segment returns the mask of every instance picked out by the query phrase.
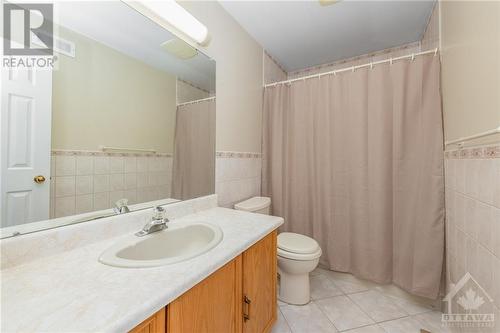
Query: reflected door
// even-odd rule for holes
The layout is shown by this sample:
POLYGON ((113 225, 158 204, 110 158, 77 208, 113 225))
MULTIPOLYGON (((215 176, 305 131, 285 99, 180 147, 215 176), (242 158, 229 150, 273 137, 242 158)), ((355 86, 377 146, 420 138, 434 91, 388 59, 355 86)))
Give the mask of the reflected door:
POLYGON ((1 219, 0 226, 4 227, 48 219, 49 215, 50 179, 51 114, 52 74, 51 70, 19 69, 11 69, 3 68, 2 73, 1 106, 1 219))

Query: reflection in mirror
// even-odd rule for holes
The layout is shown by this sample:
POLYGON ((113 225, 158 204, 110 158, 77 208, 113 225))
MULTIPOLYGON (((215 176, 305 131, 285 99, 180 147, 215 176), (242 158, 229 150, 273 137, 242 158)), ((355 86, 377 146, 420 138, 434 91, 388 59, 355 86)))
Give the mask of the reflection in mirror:
POLYGON ((215 62, 159 25, 121 1, 97 2, 56 2, 54 28, 56 61, 53 70, 28 70, 2 74, 2 120, 7 120, 7 131, 2 131, 1 231, 3 237, 95 219, 214 193, 215 163, 215 62), (8 110, 4 109, 5 99, 9 99, 8 110))

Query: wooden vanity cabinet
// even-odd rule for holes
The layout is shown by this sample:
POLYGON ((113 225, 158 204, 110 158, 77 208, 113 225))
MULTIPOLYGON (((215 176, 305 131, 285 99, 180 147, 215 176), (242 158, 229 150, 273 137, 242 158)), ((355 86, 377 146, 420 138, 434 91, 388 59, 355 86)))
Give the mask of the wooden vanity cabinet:
POLYGON ((163 308, 134 328, 130 333, 165 333, 166 325, 166 321, 165 316, 166 312, 165 308, 163 308))
MULTIPOLYGON (((277 232, 273 231, 246 251, 192 288, 168 305, 163 312, 164 327, 167 333, 254 333, 270 332, 277 317, 276 282, 277 257, 276 250, 277 232)), ((159 325, 153 324, 149 326, 144 324, 149 320, 157 315, 157 313, 136 328, 131 332, 138 333, 148 332, 153 333, 163 333, 159 325)))

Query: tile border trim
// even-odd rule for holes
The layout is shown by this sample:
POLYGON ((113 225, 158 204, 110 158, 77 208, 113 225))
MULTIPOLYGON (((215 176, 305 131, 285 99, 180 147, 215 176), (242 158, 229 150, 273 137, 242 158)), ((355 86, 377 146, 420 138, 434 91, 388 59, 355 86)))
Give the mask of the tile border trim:
POLYGON ((216 157, 219 158, 261 158, 261 153, 253 152, 241 152, 223 151, 217 151, 216 153, 216 157))
POLYGON ((131 153, 125 152, 105 152, 101 151, 79 150, 69 150, 55 149, 51 151, 51 155, 54 156, 118 156, 129 157, 127 156, 134 157, 132 156, 139 157, 171 157, 174 155, 170 153, 145 153, 129 152, 131 153))
POLYGON ((445 158, 450 159, 495 159, 500 158, 500 143, 499 145, 479 147, 475 147, 446 151, 444 152, 445 158))
MULTIPOLYGON (((129 152, 131 153, 123 152, 104 152, 100 151, 80 150, 69 150, 55 149, 51 151, 51 156, 105 156, 140 157, 173 157, 173 153, 145 153, 129 152)), ((216 151, 216 158, 261 158, 262 154, 257 152, 245 152, 223 151, 216 151)))

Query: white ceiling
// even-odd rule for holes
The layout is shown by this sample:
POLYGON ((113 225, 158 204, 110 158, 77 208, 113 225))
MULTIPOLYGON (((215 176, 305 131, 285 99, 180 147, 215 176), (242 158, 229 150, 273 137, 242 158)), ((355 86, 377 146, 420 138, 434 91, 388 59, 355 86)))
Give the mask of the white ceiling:
MULTIPOLYGON (((55 5, 55 22, 65 27, 117 50, 129 56, 142 61, 161 70, 165 71, 193 84, 209 91, 215 91, 215 62, 201 53, 193 58, 186 60, 181 60, 170 54, 160 47, 160 44, 175 37, 171 33, 127 5, 121 1, 57 1, 55 5)), ((78 58, 78 46, 75 54, 78 58)))
POLYGON ((222 6, 279 62, 289 71, 300 69, 372 52, 420 40, 433 8, 434 0, 406 1, 354 1, 344 0, 328 6, 321 6, 318 0, 307 1, 220 1, 222 6))

